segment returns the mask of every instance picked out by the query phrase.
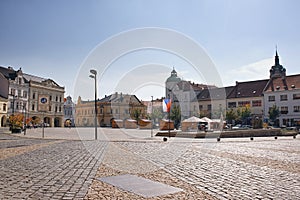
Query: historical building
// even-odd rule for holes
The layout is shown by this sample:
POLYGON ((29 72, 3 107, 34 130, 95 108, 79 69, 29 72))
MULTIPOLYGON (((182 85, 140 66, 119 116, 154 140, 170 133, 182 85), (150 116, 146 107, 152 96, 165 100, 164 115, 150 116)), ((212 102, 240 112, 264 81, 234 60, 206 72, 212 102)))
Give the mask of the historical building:
MULTIPOLYGON (((98 125, 103 127, 107 126, 111 126, 114 119, 119 121, 119 119, 123 121, 127 119, 133 118, 134 111, 140 113, 141 118, 145 117, 146 111, 146 106, 134 95, 125 94, 119 93, 115 93, 113 94, 97 100, 97 120, 98 125)), ((79 96, 77 103, 75 107, 76 119, 76 126, 94 126, 95 107, 95 101, 83 101, 79 96)))
POLYGON ((64 126, 68 127, 75 126, 75 104, 73 102, 71 97, 69 96, 65 98, 64 99, 64 126))
POLYGON ((27 119, 32 119, 31 121, 37 124, 41 124, 44 118, 44 122, 50 126, 55 127, 61 127, 63 124, 63 107, 64 87, 60 86, 52 80, 39 77, 31 75, 25 73, 20 69, 16 71, 11 67, 6 68, 4 67, 0 67, 0 72, 8 81, 8 115, 17 113, 21 113, 25 115, 27 119))
POLYGON ((268 114, 271 107, 274 105, 279 108, 280 114, 278 124, 281 126, 293 126, 300 125, 300 74, 294 75, 286 76, 286 70, 279 62, 279 57, 277 51, 276 52, 275 61, 275 65, 271 67, 270 74, 270 78, 265 87, 264 92, 264 103, 265 101, 264 110, 265 118, 268 118, 268 114))
POLYGON ((173 69, 170 77, 168 77, 165 83, 166 87, 166 98, 168 98, 172 99, 173 105, 175 105, 180 106, 182 119, 183 119, 187 118, 196 113, 199 113, 199 109, 198 102, 199 101, 195 100, 198 94, 202 91, 206 89, 211 89, 216 87, 211 85, 199 84, 191 83, 193 82, 183 80, 177 76, 177 73, 175 69, 173 69))
POLYGON ((0 71, 0 86, 1 84, 0 91, 0 127, 5 127, 7 122, 8 101, 8 97, 9 85, 8 81, 2 73, 0 71))
POLYGON ((225 87, 219 88, 213 87, 215 88, 206 88, 198 92, 196 99, 192 102, 194 102, 193 107, 194 112, 193 116, 195 116, 206 117, 215 119, 218 118, 218 120, 221 116, 221 113, 225 116, 227 106, 226 101, 227 96, 231 93, 234 88, 235 87, 225 87))
POLYGON ((171 98, 175 104, 180 106, 183 119, 193 116, 204 116, 215 119, 220 117, 221 112, 225 118, 226 110, 232 109, 235 111, 239 108, 246 106, 250 108, 251 118, 255 117, 262 119, 268 119, 269 111, 272 106, 275 105, 280 109, 280 115, 278 119, 280 126, 300 126, 300 74, 287 76, 286 74, 286 70, 279 62, 279 57, 276 49, 275 61, 275 65, 271 67, 270 74, 270 79, 241 82, 236 82, 235 86, 218 88, 214 86, 209 86, 201 84, 195 84, 181 79, 177 76, 177 72, 173 69, 170 76, 166 81, 166 98, 171 98))
POLYGON ((21 69, 20 67, 20 69, 16 71, 11 67, 6 68, 2 67, 0 67, 0 72, 8 81, 8 100, 9 102, 7 114, 9 115, 17 113, 22 113, 26 110, 28 110, 28 105, 29 97, 28 92, 29 94, 29 82, 24 77, 24 75, 21 69))
POLYGON ((264 102, 263 95, 264 89, 268 81, 269 80, 256 80, 258 81, 237 82, 230 93, 228 93, 227 98, 227 109, 231 109, 235 110, 240 107, 243 107, 248 106, 250 109, 252 117, 253 116, 261 118, 263 117, 263 108, 264 102))

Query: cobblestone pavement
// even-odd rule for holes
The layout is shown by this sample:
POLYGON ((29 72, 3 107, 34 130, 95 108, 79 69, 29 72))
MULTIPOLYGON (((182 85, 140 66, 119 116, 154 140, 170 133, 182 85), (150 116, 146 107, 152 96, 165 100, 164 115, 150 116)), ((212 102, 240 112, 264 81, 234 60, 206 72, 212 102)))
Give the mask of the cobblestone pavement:
POLYGON ((92 141, 86 141, 83 143, 80 141, 69 141, 47 140, 19 138, 4 134, 0 134, 0 150, 1 154, 10 153, 11 156, 0 159, 0 199, 83 199, 89 188, 100 164, 102 156, 106 146, 106 142, 92 141), (10 152, 4 152, 7 148, 11 150, 10 152), (94 157, 90 155, 89 151, 93 152, 94 157), (27 150, 20 151, 20 147, 27 150))
MULTIPOLYGON (((148 159, 160 166, 164 165, 163 168, 171 174, 195 186, 201 191, 203 191, 219 199, 300 199, 300 139, 284 138, 276 140, 272 138, 266 138, 265 140, 255 141, 244 141, 240 142, 230 141, 217 143, 217 142, 208 143, 200 142, 194 142, 186 149, 185 153, 176 153, 176 149, 184 149, 184 143, 178 142, 171 143, 172 145, 166 153, 167 156, 157 155, 153 155, 149 156, 140 145, 132 143, 121 143, 123 147, 129 149, 140 156, 148 159), (174 162, 174 156, 179 158, 174 162), (175 153, 172 156, 171 152, 175 153)), ((147 144, 147 150, 155 152, 162 147, 162 144, 156 143, 147 144)))
MULTIPOLYGON (((144 132, 137 130, 125 132, 114 130, 105 129, 105 133, 101 134, 98 141, 88 140, 74 140, 74 136, 67 132, 65 137, 72 140, 42 139, 36 138, 16 137, 6 134, 0 134, 0 199, 144 199, 137 195, 115 188, 96 179, 100 177, 121 174, 134 174, 177 187, 182 188, 185 192, 152 198, 155 199, 300 199, 300 138, 294 139, 290 137, 279 137, 276 141, 273 137, 265 138, 256 138, 251 142, 249 138, 223 139, 219 142, 214 139, 197 139, 171 138, 166 142, 162 142, 162 137, 149 138, 149 132, 144 132)), ((82 135, 91 135, 92 131, 85 129, 82 135)))

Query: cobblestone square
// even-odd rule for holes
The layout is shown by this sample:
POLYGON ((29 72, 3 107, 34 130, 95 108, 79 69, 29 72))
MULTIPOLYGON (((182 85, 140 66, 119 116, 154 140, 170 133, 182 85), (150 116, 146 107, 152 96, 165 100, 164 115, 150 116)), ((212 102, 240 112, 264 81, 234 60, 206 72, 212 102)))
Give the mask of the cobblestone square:
MULTIPOLYGON (((111 175, 126 174, 136 175, 183 189, 183 192, 156 197, 150 199, 193 199, 197 198, 216 199, 300 199, 300 142, 299 135, 295 140, 291 137, 280 137, 276 140, 272 137, 256 138, 252 141, 248 138, 223 139, 219 142, 215 139, 168 138, 168 142, 163 142, 161 137, 150 138, 150 130, 121 130, 103 129, 99 131, 98 141, 88 139, 84 140, 78 139, 78 134, 68 132, 63 129, 49 129, 47 138, 41 139, 39 133, 30 132, 25 136, 0 133, 0 199, 114 199, 118 198, 143 199, 142 197, 123 191, 101 182, 98 178, 111 175), (52 131, 54 135, 59 134, 66 137, 57 139, 48 137, 52 131)), ((85 129, 83 133, 93 135, 93 129, 85 129)))

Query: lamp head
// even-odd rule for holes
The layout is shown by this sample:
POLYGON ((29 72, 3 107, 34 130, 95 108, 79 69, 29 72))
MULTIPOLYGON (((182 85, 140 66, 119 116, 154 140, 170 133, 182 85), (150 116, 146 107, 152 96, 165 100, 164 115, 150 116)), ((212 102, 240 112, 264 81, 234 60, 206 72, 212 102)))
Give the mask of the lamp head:
POLYGON ((97 75, 97 71, 93 69, 91 69, 90 72, 91 73, 94 75, 97 75))
POLYGON ((89 77, 94 79, 96 77, 93 75, 89 75, 89 77))

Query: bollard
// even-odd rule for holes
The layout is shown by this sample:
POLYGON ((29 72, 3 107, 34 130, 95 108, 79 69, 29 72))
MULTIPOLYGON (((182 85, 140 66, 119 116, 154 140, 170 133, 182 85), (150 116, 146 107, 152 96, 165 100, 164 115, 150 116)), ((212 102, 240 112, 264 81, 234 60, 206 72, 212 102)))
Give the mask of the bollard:
POLYGON ((296 135, 295 136, 294 134, 293 139, 296 139, 296 135))
POLYGON ((251 142, 254 138, 252 137, 250 137, 251 142))
POLYGON ((220 142, 220 137, 217 137, 217 142, 220 142))
POLYGON ((164 136, 163 141, 166 142, 167 140, 166 136, 165 138, 164 136))
POLYGON ((275 136, 275 140, 277 140, 277 136, 275 136))

